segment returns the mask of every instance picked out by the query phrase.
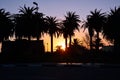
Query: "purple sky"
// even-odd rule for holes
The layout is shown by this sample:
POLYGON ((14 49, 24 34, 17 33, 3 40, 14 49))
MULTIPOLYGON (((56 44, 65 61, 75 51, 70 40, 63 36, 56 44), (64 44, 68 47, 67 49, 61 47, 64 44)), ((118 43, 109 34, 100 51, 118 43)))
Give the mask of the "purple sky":
POLYGON ((109 8, 114 8, 116 5, 117 7, 120 6, 120 0, 0 0, 0 8, 4 8, 8 11, 12 13, 18 13, 18 11, 19 7, 24 5, 25 3, 27 7, 28 6, 34 6, 33 3, 34 1, 38 3, 40 9, 38 10, 41 12, 42 12, 48 16, 55 16, 59 18, 61 18, 65 15, 66 11, 75 11, 79 16, 80 14, 81 19, 85 19, 86 17, 86 15, 88 15, 90 11, 90 10, 94 10, 95 8, 100 9, 102 9, 102 12, 107 12, 111 9, 109 8))

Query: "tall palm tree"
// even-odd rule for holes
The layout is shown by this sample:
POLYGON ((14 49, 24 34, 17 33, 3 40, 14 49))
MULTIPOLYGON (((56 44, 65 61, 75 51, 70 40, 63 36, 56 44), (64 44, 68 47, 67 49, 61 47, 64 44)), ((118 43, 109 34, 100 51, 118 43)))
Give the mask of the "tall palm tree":
POLYGON ((40 39, 43 34, 44 34, 45 30, 45 18, 43 16, 45 15, 42 13, 36 12, 33 16, 33 21, 34 25, 32 26, 34 26, 32 30, 32 37, 38 38, 36 39, 39 40, 39 37, 40 39))
POLYGON ((75 12, 67 12, 66 16, 65 17, 65 21, 64 19, 63 24, 65 28, 65 32, 68 32, 66 34, 66 38, 68 34, 70 39, 69 42, 70 40, 69 44, 69 48, 71 45, 71 38, 74 34, 74 32, 77 28, 78 32, 79 30, 78 26, 79 28, 79 21, 80 23, 79 16, 78 14, 77 16, 75 12))
POLYGON ((34 7, 26 7, 24 4, 24 7, 20 7, 19 12, 20 13, 16 18, 15 16, 16 26, 16 37, 20 38, 21 37, 27 37, 28 39, 29 41, 30 39, 30 38, 32 35, 32 33, 34 25, 35 25, 33 21, 33 17, 35 13, 38 8, 34 7))
POLYGON ((36 6, 36 11, 33 16, 33 20, 32 18, 33 21, 32 22, 34 23, 34 27, 32 31, 32 37, 38 38, 36 39, 39 40, 39 38, 41 38, 41 37, 44 33, 45 31, 46 33, 45 25, 45 21, 44 14, 39 12, 38 13, 39 8, 37 3, 35 2, 32 3, 36 6))
POLYGON ((100 41, 99 34, 101 31, 104 25, 106 20, 105 13, 101 13, 101 10, 99 10, 95 9, 94 11, 90 11, 91 15, 88 15, 89 24, 92 28, 93 26, 93 30, 94 28, 97 34, 96 45, 96 49, 98 52, 99 49, 99 45, 100 41))
POLYGON ((90 41, 89 46, 90 44, 90 50, 94 49, 93 48, 92 49, 93 45, 92 41, 93 43, 92 38, 94 34, 94 30, 90 23, 91 21, 91 17, 90 19, 88 15, 87 17, 87 21, 83 24, 81 28, 84 28, 84 32, 86 28, 88 29, 89 37, 90 37, 90 41))
POLYGON ((8 40, 10 35, 11 37, 13 34, 13 30, 14 26, 10 16, 10 13, 5 11, 5 9, 0 9, 0 42, 4 40, 8 40))
POLYGON ((46 23, 49 36, 50 34, 51 40, 51 53, 53 53, 53 36, 57 37, 55 36, 57 35, 58 37, 59 33, 58 30, 59 32, 59 26, 58 28, 59 24, 59 23, 57 19, 56 18, 56 17, 47 16, 46 19, 46 23))
POLYGON ((13 17, 14 17, 15 29, 15 35, 16 39, 22 39, 24 33, 23 29, 25 29, 21 26, 23 25, 22 20, 22 18, 20 14, 14 14, 13 17))
MULTIPOLYGON (((103 33, 105 37, 106 38, 111 41, 114 41, 114 45, 116 49, 117 47, 119 49, 120 47, 120 33, 119 29, 120 23, 120 7, 116 8, 116 6, 114 9, 110 9, 110 12, 107 17, 107 21, 105 27, 103 29, 103 33)), ((118 51, 119 51, 119 50, 115 50, 118 51)))
POLYGON ((63 36, 65 40, 65 51, 67 48, 67 39, 69 35, 67 31, 68 31, 67 28, 67 27, 62 26, 62 29, 61 29, 63 36))
POLYGON ((61 21, 59 26, 60 28, 60 32, 59 30, 60 34, 60 37, 62 35, 64 37, 65 41, 65 51, 67 48, 67 39, 69 35, 70 34, 66 31, 69 31, 66 29, 68 28, 64 26, 64 21, 65 20, 61 21))

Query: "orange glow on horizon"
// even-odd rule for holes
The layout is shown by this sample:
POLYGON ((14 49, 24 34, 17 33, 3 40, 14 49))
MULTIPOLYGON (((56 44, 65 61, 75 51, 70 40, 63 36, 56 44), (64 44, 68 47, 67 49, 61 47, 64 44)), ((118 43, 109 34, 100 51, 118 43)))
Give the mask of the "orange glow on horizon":
MULTIPOLYGON (((75 40, 76 38, 80 40, 81 41, 83 46, 89 49, 90 45, 89 47, 89 41, 88 39, 88 43, 84 42, 83 38, 87 39, 85 37, 85 36, 87 32, 87 29, 84 33, 82 28, 81 30, 80 28, 80 32, 76 31, 75 32, 75 36, 72 37, 72 43, 74 38, 75 40)), ((53 51, 56 51, 56 46, 61 46, 61 49, 65 50, 65 38, 64 40, 63 36, 61 36, 57 38, 54 37, 53 42, 53 51)), ((51 42, 50 44, 51 40, 49 35, 45 35, 43 36, 42 36, 41 40, 44 40, 45 51, 51 51, 51 42)), ((100 39, 101 37, 102 41, 104 44, 104 45, 108 46, 106 45, 110 45, 110 44, 107 40, 103 39, 103 37, 100 33, 100 39)), ((67 39, 68 41, 68 45, 69 43, 69 38, 67 39)))
POLYGON ((61 49, 64 50, 65 50, 65 45, 64 41, 60 41, 62 42, 59 42, 55 45, 60 46, 61 46, 61 49))

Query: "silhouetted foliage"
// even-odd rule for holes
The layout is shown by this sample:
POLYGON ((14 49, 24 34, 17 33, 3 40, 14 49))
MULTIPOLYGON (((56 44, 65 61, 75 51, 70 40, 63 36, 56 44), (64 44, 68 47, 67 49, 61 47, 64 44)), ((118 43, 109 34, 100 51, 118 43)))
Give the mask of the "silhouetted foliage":
POLYGON ((15 32, 16 38, 22 39, 20 38, 25 37, 27 37, 29 41, 31 37, 36 35, 35 34, 36 30, 35 32, 37 26, 35 26, 39 24, 35 24, 36 19, 35 16, 38 16, 38 18, 42 18, 40 17, 44 15, 41 15, 37 12, 35 12, 39 9, 35 7, 26 7, 24 4, 24 7, 20 7, 19 12, 21 14, 17 14, 16 18, 15 16, 15 21, 16 25, 15 28, 15 32))
POLYGON ((43 16, 45 15, 42 13, 36 12, 33 17, 33 21, 34 25, 33 24, 34 27, 32 31, 32 37, 38 38, 37 39, 38 41, 40 37, 41 39, 41 37, 46 31, 45 18, 43 16))
POLYGON ((0 42, 4 40, 9 40, 9 37, 13 35, 14 24, 13 23, 10 17, 10 13, 5 11, 5 9, 0 9, 0 42))
POLYGON ((56 46, 56 53, 63 54, 64 54, 64 49, 63 51, 62 46, 56 46))
POLYGON ((89 16, 87 16, 87 21, 83 24, 81 28, 84 28, 84 32, 87 27, 89 35, 90 39, 89 43, 90 42, 89 44, 90 46, 90 50, 94 49, 93 48, 93 43, 91 42, 93 42, 92 38, 94 34, 94 30, 92 26, 91 25, 91 18, 90 20, 89 16))
MULTIPOLYGON (((111 9, 107 17, 107 21, 105 26, 103 30, 104 37, 109 40, 112 41, 114 41, 114 45, 117 49, 118 46, 118 49, 120 48, 120 33, 119 29, 120 23, 120 7, 116 8, 116 7, 113 9, 111 9)), ((116 50, 116 51, 120 51, 118 50, 116 50)))
POLYGON ((67 45, 67 39, 69 35, 68 30, 69 29, 65 26, 64 25, 64 21, 62 21, 60 25, 60 33, 64 35, 63 36, 65 40, 65 50, 66 50, 68 46, 67 45))
POLYGON ((86 29, 87 27, 90 39, 85 38, 87 39, 85 40, 90 40, 90 49, 92 49, 92 51, 87 50, 86 48, 81 45, 77 39, 76 40, 75 38, 73 43, 71 43, 72 39, 72 36, 74 36, 74 31, 77 30, 79 31, 80 24, 81 20, 78 14, 77 16, 75 12, 67 12, 65 16, 65 20, 62 20, 60 23, 56 17, 49 16, 43 17, 46 16, 42 13, 38 12, 39 8, 37 2, 32 3, 36 6, 30 7, 26 7, 26 5, 25 5, 19 9, 19 13, 17 14, 12 15, 8 12, 5 11, 5 9, 0 9, 0 42, 2 42, 6 40, 9 40, 9 37, 14 36, 14 34, 17 40, 13 42, 11 41, 7 41, 3 43, 4 48, 2 48, 4 54, 0 54, 0 61, 5 60, 9 62, 10 59, 14 62, 18 62, 15 60, 22 61, 29 61, 27 62, 34 60, 34 61, 53 62, 61 62, 59 61, 68 62, 115 62, 119 62, 119 56, 113 55, 113 53, 120 53, 119 48, 120 50, 120 33, 119 29, 120 23, 120 7, 116 8, 110 10, 109 14, 105 15, 105 13, 101 13, 101 10, 99 10, 95 9, 94 11, 90 11, 90 15, 87 16, 87 20, 85 22, 82 26, 82 28, 86 29), (50 35, 51 39, 51 52, 49 53, 44 54, 40 55, 39 52, 44 53, 44 48, 43 41, 30 41, 33 38, 37 38, 35 39, 39 40, 44 33, 48 33, 50 35), (99 36, 99 32, 103 32, 104 37, 112 42, 114 42, 115 52, 110 51, 106 52, 105 53, 104 49, 99 50, 99 47, 103 45, 99 36), (58 36, 62 34, 65 39, 65 43, 66 49, 65 51, 61 49, 61 46, 57 46, 57 51, 53 53, 53 37, 60 37, 58 36), (69 48, 67 45, 67 39, 69 36, 69 48), (24 38, 26 38, 29 40, 24 40, 24 38), (94 46, 95 48, 97 50, 94 50, 94 46), (18 40, 18 39, 22 39, 23 40, 18 40), (95 52, 98 51, 100 52, 95 52))
POLYGON ((69 34, 70 41, 69 39, 70 43, 69 41, 69 48, 71 45, 71 38, 74 34, 74 31, 77 29, 79 32, 79 24, 80 20, 79 19, 79 15, 75 15, 77 14, 74 12, 67 12, 65 18, 65 20, 63 22, 64 28, 65 26, 64 31, 67 33, 64 33, 64 37, 67 37, 69 34))
MULTIPOLYGON (((95 30, 97 34, 96 43, 96 50, 98 51, 99 50, 99 46, 100 42, 99 34, 103 28, 104 25, 106 21, 105 13, 101 13, 101 10, 99 10, 95 9, 94 11, 90 11, 91 15, 88 15, 87 19, 88 21, 87 25, 90 27, 88 28, 91 38, 93 35, 93 28, 95 30)), ((92 43, 91 41, 90 43, 92 43)), ((92 38, 91 39, 92 41, 92 38)))
POLYGON ((54 37, 59 36, 60 27, 59 29, 58 25, 59 27, 58 19, 57 21, 56 17, 53 17, 49 16, 51 17, 47 16, 46 19, 46 25, 47 33, 50 35, 51 39, 51 53, 53 53, 53 36, 56 36, 54 37))

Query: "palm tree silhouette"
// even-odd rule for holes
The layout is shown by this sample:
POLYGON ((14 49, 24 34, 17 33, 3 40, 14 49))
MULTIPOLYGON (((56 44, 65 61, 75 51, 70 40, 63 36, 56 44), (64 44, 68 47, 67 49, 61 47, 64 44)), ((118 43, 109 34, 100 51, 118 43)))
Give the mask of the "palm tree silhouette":
POLYGON ((32 26, 34 26, 32 30, 32 37, 38 38, 37 39, 38 41, 40 37, 41 39, 41 37, 44 33, 46 29, 45 28, 45 18, 43 16, 45 15, 42 13, 36 12, 33 16, 33 21, 32 21, 34 25, 32 26))
POLYGON ((35 2, 32 3, 36 6, 36 12, 34 12, 32 20, 34 21, 32 21, 34 25, 33 24, 34 27, 32 31, 32 37, 38 38, 37 39, 38 41, 40 37, 41 39, 42 34, 43 35, 45 31, 45 21, 44 14, 39 12, 38 13, 39 8, 37 3, 35 2))
POLYGON ((16 37, 20 39, 20 38, 25 37, 29 38, 27 39, 30 40, 32 35, 32 30, 33 32, 35 23, 33 21, 33 17, 37 9, 36 7, 26 7, 24 4, 24 7, 20 7, 19 11, 20 15, 19 13, 15 18, 16 26, 15 30, 16 29, 15 31, 16 35, 16 37))
MULTIPOLYGON (((119 29, 120 23, 120 7, 116 8, 116 6, 114 9, 110 9, 110 12, 107 17, 107 21, 106 24, 103 29, 103 33, 105 37, 106 38, 111 41, 114 41, 114 45, 116 49, 118 48, 119 49, 120 47, 120 33, 119 29)), ((118 50, 116 50, 116 51, 120 51, 118 50)))
POLYGON ((62 35, 63 33, 63 36, 65 40, 65 51, 67 48, 67 39, 69 35, 68 30, 68 28, 64 26, 64 22, 65 21, 61 22, 61 26, 59 27, 61 27, 60 31, 62 35))
POLYGON ((10 35, 11 37, 13 34, 14 25, 11 19, 10 14, 10 13, 5 11, 5 9, 0 9, 0 42, 6 40, 8 40, 10 35))
POLYGON ((88 15, 87 17, 87 21, 83 24, 81 28, 84 28, 84 32, 87 27, 90 38, 90 42, 89 44, 90 46, 90 50, 94 49, 93 48, 92 49, 93 45, 92 41, 93 43, 92 38, 94 34, 94 30, 92 26, 91 25, 91 19, 88 15))
POLYGON ((91 15, 88 15, 88 18, 87 18, 89 22, 88 24, 90 24, 88 25, 92 27, 90 28, 89 29, 91 33, 90 33, 92 37, 92 30, 94 29, 95 30, 97 34, 96 45, 96 50, 98 51, 99 50, 99 46, 100 42, 99 34, 101 31, 104 25, 106 20, 105 15, 105 13, 101 13, 101 10, 99 10, 95 9, 94 11, 90 11, 91 15))
POLYGON ((59 30, 61 29, 58 28, 59 24, 58 19, 57 21, 56 17, 48 16, 46 18, 46 24, 47 28, 45 28, 49 31, 47 33, 50 35, 51 39, 51 53, 53 53, 53 36, 57 37, 55 36, 57 35, 58 37, 59 33, 59 30))
MULTIPOLYGON (((64 31, 65 31, 64 35, 65 39, 69 34, 70 41, 69 39, 70 43, 69 41, 69 48, 71 45, 71 38, 74 34, 74 32, 77 28, 78 32, 79 30, 78 26, 79 28, 79 21, 80 23, 79 16, 78 14, 77 16, 75 12, 67 12, 66 17, 65 15, 65 20, 63 22, 64 27, 65 27, 64 31)), ((67 44, 67 43, 66 42, 66 44, 67 44)))

